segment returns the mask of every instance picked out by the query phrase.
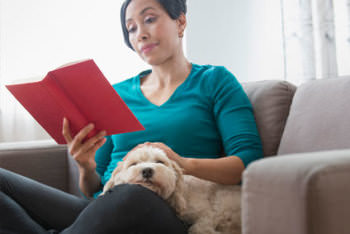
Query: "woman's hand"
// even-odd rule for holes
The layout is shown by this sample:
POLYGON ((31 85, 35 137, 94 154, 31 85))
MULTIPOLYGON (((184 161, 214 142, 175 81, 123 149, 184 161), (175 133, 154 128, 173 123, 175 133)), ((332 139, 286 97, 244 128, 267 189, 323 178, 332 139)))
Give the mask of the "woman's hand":
POLYGON ((89 139, 85 141, 84 140, 90 131, 93 130, 94 126, 93 124, 89 124, 79 131, 79 133, 73 138, 70 130, 68 120, 64 117, 63 124, 63 128, 62 133, 67 143, 68 148, 69 152, 78 164, 80 170, 87 172, 95 171, 96 167, 95 156, 96 151, 107 141, 104 137, 107 133, 104 131, 102 131, 97 134, 89 139))
MULTIPOLYGON (((170 159, 176 162, 180 167, 184 169, 185 172, 185 174, 188 167, 188 159, 181 156, 175 152, 169 147, 163 143, 159 142, 145 142, 145 143, 137 145, 137 146, 130 151, 130 152, 140 147, 145 146, 152 146, 156 148, 158 148, 164 151, 169 159, 170 159)), ((128 155, 124 156, 127 157, 128 155)))

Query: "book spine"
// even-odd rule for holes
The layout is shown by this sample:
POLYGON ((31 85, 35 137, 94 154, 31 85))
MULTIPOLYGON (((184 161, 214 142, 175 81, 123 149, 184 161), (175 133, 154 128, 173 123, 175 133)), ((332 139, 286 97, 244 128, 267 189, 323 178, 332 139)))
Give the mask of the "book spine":
MULTIPOLYGON (((88 120, 82 113, 77 106, 73 101, 67 94, 59 83, 58 79, 50 72, 49 72, 47 76, 43 80, 46 88, 50 92, 52 96, 56 101, 62 108, 63 112, 62 121, 63 123, 63 117, 68 118, 70 130, 73 137, 84 127, 89 124, 88 120)), ((87 138, 89 138, 96 134, 96 130, 92 130, 88 135, 87 138)))

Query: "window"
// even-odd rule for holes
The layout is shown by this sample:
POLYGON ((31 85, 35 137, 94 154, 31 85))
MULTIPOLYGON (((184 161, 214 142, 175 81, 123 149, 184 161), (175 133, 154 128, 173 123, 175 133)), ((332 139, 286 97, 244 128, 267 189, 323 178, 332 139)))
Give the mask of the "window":
POLYGON ((49 138, 44 131, 4 87, 4 84, 13 80, 24 79, 35 76, 43 76, 50 70, 72 61, 88 58, 94 59, 110 82, 115 83, 132 76, 147 68, 144 62, 124 44, 120 22, 120 8, 122 1, 110 0, 99 1, 95 0, 33 0, 29 1, 19 0, 0 0, 0 83, 1 87, 0 94, 0 129, 0 142, 7 141, 49 138))

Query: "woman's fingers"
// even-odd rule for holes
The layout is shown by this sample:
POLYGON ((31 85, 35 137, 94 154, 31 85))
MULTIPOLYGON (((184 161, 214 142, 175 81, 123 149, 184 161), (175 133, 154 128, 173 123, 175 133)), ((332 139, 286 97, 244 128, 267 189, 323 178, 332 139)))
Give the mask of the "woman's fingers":
POLYGON ((95 126, 91 123, 86 126, 78 132, 74 138, 72 136, 69 126, 69 122, 65 117, 63 120, 63 126, 62 133, 64 137, 68 144, 74 141, 77 143, 81 143, 84 139, 94 127, 95 126))
MULTIPOLYGON (((89 139, 85 142, 83 144, 81 147, 81 151, 84 152, 90 151, 91 149, 93 152, 96 147, 96 145, 100 145, 102 143, 99 141, 103 140, 106 135, 106 131, 100 131, 99 133, 89 139)), ((99 147, 96 149, 97 150, 99 147)), ((104 142, 103 143, 104 145, 104 142)))
POLYGON ((80 130, 76 135, 73 140, 76 141, 76 142, 81 144, 86 137, 89 133, 90 132, 94 129, 94 124, 91 123, 89 124, 80 130))
POLYGON ((182 165, 181 160, 182 162, 183 157, 182 157, 171 149, 170 147, 165 144, 161 142, 153 142, 155 143, 151 143, 151 145, 160 149, 164 151, 169 159, 176 161, 180 166, 182 165))
POLYGON ((92 123, 90 123, 82 129, 79 132, 73 139, 73 142, 72 142, 70 151, 71 155, 79 153, 85 153, 89 151, 96 146, 97 142, 99 143, 97 147, 98 147, 95 151, 105 143, 106 142, 100 142, 98 141, 103 140, 103 139, 106 135, 106 131, 100 131, 99 133, 92 137, 88 139, 84 142, 84 139, 86 139, 87 135, 93 130, 94 126, 92 123))
POLYGON ((68 144, 73 140, 71 134, 69 126, 69 123, 67 119, 65 118, 63 118, 63 122, 62 135, 63 135, 65 139, 67 144, 68 144))
POLYGON ((103 137, 102 139, 101 139, 97 142, 95 144, 91 150, 94 152, 96 152, 99 148, 103 146, 107 139, 103 137))
MULTIPOLYGON (((95 136, 91 138, 78 147, 76 152, 74 152, 74 158, 78 163, 80 165, 84 167, 84 165, 88 167, 90 167, 92 160, 94 163, 94 158, 96 150, 99 148, 106 142, 106 138, 103 137, 107 134, 106 133, 105 131, 101 131, 100 133, 95 136)), ((73 155, 73 153, 70 154, 73 155)))
POLYGON ((79 131, 73 139, 71 143, 70 152, 71 155, 74 155, 75 153, 80 151, 82 144, 82 143, 84 139, 88 134, 94 127, 95 126, 91 123, 90 123, 79 131))

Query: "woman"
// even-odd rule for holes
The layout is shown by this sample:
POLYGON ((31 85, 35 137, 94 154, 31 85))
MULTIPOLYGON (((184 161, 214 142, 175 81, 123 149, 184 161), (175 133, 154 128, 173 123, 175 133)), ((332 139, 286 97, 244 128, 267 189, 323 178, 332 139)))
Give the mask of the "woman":
MULTIPOLYGON (((85 142, 84 139, 94 126, 90 124, 84 128, 73 138, 70 133, 68 120, 64 119, 63 132, 71 154, 78 164, 80 175, 80 188, 85 197, 97 197, 103 186, 110 177, 113 170, 131 150, 144 144, 152 145, 163 149, 169 158, 175 161, 183 168, 185 173, 223 184, 240 184, 243 169, 252 161, 262 157, 261 144, 250 103, 241 86, 232 74, 223 67, 197 65, 188 61, 184 55, 182 45, 183 34, 186 27, 186 0, 125 0, 121 10, 121 20, 126 44, 153 68, 113 86, 147 130, 121 134, 106 137, 104 130, 85 142)), ((122 185, 116 186, 103 196, 93 199, 81 199, 43 185, 5 170, 0 170, 0 215, 5 218, 0 220, 0 233, 47 233, 47 229, 56 229, 49 232, 74 233, 153 233, 186 233, 186 225, 179 220, 173 210, 156 194, 138 185, 122 185)))

